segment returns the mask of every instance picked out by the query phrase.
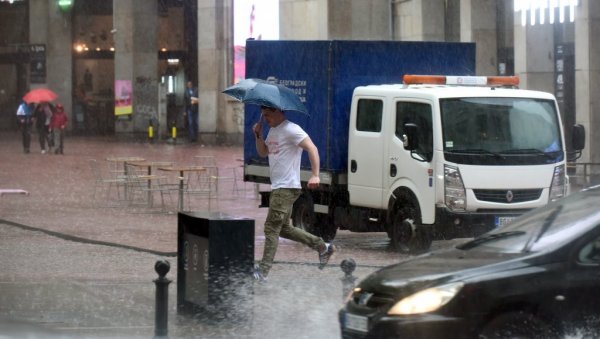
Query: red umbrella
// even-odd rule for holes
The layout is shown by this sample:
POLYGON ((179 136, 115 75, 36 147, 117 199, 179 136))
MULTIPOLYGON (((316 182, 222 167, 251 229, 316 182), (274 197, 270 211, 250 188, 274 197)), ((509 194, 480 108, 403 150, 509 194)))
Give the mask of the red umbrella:
POLYGON ((45 88, 39 88, 29 91, 23 98, 23 100, 28 103, 50 102, 56 99, 58 96, 56 93, 49 89, 45 88))

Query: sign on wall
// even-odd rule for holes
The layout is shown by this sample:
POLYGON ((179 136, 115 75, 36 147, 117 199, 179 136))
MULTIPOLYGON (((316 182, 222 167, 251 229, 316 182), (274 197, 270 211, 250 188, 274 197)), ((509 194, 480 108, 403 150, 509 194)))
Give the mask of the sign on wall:
POLYGON ((46 44, 33 44, 29 46, 30 62, 30 83, 46 83, 46 44))
POLYGON ((115 116, 123 115, 132 114, 132 80, 115 80, 115 116))

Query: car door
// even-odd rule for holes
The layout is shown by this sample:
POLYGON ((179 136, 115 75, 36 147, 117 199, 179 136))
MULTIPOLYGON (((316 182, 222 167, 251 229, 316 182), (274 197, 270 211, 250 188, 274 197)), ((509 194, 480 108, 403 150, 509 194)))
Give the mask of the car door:
POLYGON ((383 127, 385 104, 384 97, 367 96, 353 97, 352 110, 350 122, 348 148, 348 188, 350 195, 350 201, 351 205, 375 208, 382 208, 383 172, 383 158, 386 153, 385 135, 383 127))
POLYGON ((565 274, 565 279, 566 287, 564 291, 564 306, 561 311, 568 324, 582 331, 600 329, 600 235, 596 235, 581 243, 573 253, 568 271, 565 274))
MULTIPOLYGON (((434 213, 435 199, 433 156, 434 152, 433 108, 431 101, 414 99, 400 99, 395 102, 395 108, 391 123, 389 127, 391 136, 387 156, 385 160, 384 185, 391 189, 400 186, 405 186, 410 188, 420 200, 423 219, 432 222, 434 213), (416 125, 418 145, 416 150, 412 151, 404 149, 403 138, 405 134, 404 128, 407 123, 416 125)), ((386 193, 391 194, 392 190, 386 193)))

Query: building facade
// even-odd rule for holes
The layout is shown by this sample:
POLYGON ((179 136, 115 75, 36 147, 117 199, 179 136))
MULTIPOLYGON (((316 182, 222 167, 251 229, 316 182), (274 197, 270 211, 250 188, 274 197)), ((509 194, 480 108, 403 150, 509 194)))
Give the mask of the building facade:
MULTIPOLYGON (((30 88, 46 86, 57 91, 61 101, 72 115, 73 132, 95 129, 99 132, 121 134, 144 134, 150 122, 157 124, 165 138, 173 124, 181 128, 185 125, 182 115, 184 83, 190 79, 199 86, 200 132, 208 142, 240 142, 243 131, 243 120, 239 105, 220 93, 233 80, 233 16, 234 0, 117 0, 109 1, 73 0, 71 8, 61 8, 58 0, 2 0, 0 4, 0 21, 10 23, 0 28, 0 71, 7 76, 0 80, 0 125, 4 129, 11 124, 18 100, 30 88), (131 113, 115 115, 115 81, 122 81, 130 86, 132 94, 131 113), (82 117, 82 91, 87 97, 85 115, 82 117), (41 60, 44 64, 41 70, 35 67, 41 60)), ((594 131, 599 130, 600 102, 600 41, 593 38, 600 30, 600 2, 591 0, 545 1, 497 0, 279 0, 280 39, 292 40, 321 39, 440 41, 476 42, 477 73, 481 75, 519 75, 522 88, 551 92, 557 96, 568 138, 571 124, 583 124, 587 132, 586 147, 580 162, 600 162, 600 138, 594 131)))

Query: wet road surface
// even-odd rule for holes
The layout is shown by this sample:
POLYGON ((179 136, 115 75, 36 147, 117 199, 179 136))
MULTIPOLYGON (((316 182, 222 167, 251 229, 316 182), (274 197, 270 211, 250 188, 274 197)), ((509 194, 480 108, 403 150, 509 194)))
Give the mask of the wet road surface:
MULTIPOLYGON (((35 143, 30 154, 23 153, 18 133, 1 132, 0 137, 0 188, 25 189, 30 195, 3 195, 0 199, 0 332, 18 337, 30 332, 32 337, 103 338, 146 338, 154 334, 154 263, 163 257, 171 262, 171 272, 166 276, 173 280, 169 290, 169 336, 173 338, 339 338, 337 312, 342 302, 341 271, 338 264, 345 258, 352 258, 359 264, 354 275, 360 278, 379 268, 407 257, 389 250, 389 242, 385 233, 352 233, 339 230, 335 240, 340 250, 323 271, 317 270, 317 253, 301 245, 282 238, 268 284, 255 286, 251 321, 242 322, 231 318, 212 323, 200 317, 176 314, 176 266, 177 236, 176 195, 167 202, 167 214, 141 207, 105 207, 106 201, 93 200, 94 179, 88 159, 96 159, 108 174, 110 164, 105 160, 110 157, 138 156, 153 161, 168 161, 180 164, 194 164, 196 155, 213 155, 222 173, 240 166, 243 153, 242 147, 200 146, 196 144, 178 144, 117 141, 112 137, 67 137, 63 155, 41 154, 35 143)), ((262 257, 263 225, 267 210, 257 208, 259 202, 249 182, 244 192, 234 192, 231 181, 220 184, 218 198, 210 202, 210 210, 256 220, 255 258, 262 257)), ((207 210, 209 205, 205 198, 191 200, 193 210, 207 210)), ((452 245, 452 242, 434 242, 433 248, 452 245)))

